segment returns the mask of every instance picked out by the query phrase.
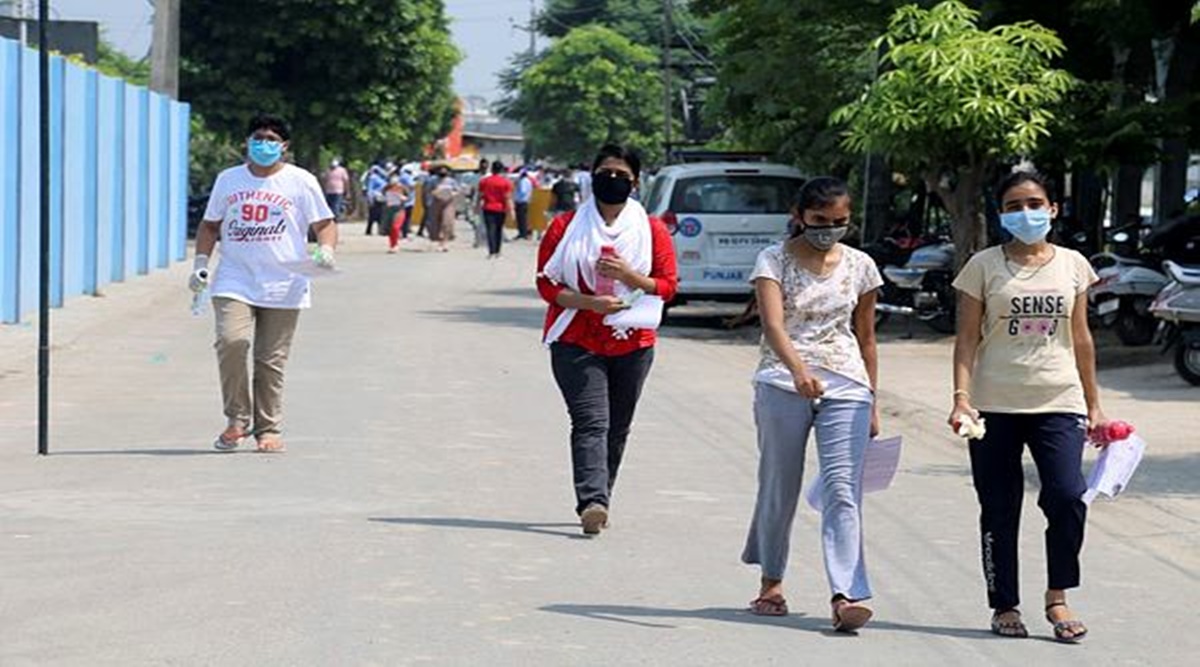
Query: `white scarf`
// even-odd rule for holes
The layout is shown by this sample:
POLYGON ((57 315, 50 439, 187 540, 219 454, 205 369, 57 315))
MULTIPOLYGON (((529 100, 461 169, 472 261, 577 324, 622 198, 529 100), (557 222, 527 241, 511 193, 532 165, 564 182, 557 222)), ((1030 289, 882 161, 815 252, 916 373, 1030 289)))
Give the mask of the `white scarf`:
MULTIPOLYGON (((593 197, 584 201, 567 227, 562 238, 543 269, 543 275, 556 283, 565 285, 576 292, 581 292, 581 280, 594 293, 596 282, 596 265, 600 257, 602 246, 613 246, 618 254, 638 273, 648 276, 652 262, 652 236, 648 215, 638 200, 629 199, 612 225, 606 225, 593 197)), ((543 343, 548 346, 557 340, 567 329, 577 313, 577 309, 566 308, 558 317, 546 333, 543 343)), ((614 282, 614 294, 619 297, 632 290, 618 280, 614 282)), ((614 329, 614 337, 628 338, 628 329, 614 329)))

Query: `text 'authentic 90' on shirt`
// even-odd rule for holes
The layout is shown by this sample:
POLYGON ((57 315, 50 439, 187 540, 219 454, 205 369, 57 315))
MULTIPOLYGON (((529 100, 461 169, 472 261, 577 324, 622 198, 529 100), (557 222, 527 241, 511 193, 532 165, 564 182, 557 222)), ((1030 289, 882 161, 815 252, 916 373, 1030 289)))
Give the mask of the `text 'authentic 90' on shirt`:
POLYGON ((205 221, 221 220, 219 261, 210 290, 214 297, 226 297, 260 307, 291 309, 306 308, 310 306, 309 279, 288 268, 307 260, 307 234, 310 225, 333 217, 315 176, 292 164, 285 164, 281 170, 266 178, 256 177, 245 164, 230 168, 218 174, 204 216, 205 221))
MULTIPOLYGON (((839 244, 842 256, 837 265, 826 275, 819 276, 803 268, 787 250, 783 242, 761 250, 751 280, 768 279, 779 283, 783 296, 784 328, 792 345, 804 363, 825 385, 825 397, 868 402, 873 401, 871 384, 857 340, 852 330, 853 313, 861 296, 879 288, 883 282, 873 259, 861 251, 839 244)), ((764 335, 760 344, 761 358, 754 380, 796 393, 793 375, 771 348, 764 335)))
POLYGON ((1039 267, 1023 267, 1010 262, 1000 245, 980 251, 969 260, 953 283, 954 288, 984 303, 981 345, 977 352, 970 390, 973 407, 982 411, 1006 413, 1041 413, 1062 412, 1085 415, 1087 411, 1075 357, 1071 321, 1076 299, 1098 279, 1086 258, 1076 251, 1056 246, 1051 261, 1039 267))

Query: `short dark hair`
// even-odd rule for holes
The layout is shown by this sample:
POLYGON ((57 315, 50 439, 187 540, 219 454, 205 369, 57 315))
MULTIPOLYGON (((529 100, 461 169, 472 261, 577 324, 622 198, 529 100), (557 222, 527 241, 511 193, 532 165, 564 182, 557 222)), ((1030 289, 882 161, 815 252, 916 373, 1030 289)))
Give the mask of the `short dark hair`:
POLYGON ((249 122, 248 127, 247 136, 253 135, 257 130, 264 129, 272 131, 279 135, 285 141, 290 141, 290 131, 286 121, 282 118, 276 115, 260 113, 254 116, 249 122))
POLYGON ((601 163, 605 160, 611 158, 619 159, 627 163, 633 173, 635 179, 638 178, 641 170, 641 159, 638 153, 634 149, 624 146, 610 143, 602 146, 599 150, 593 162, 592 169, 593 172, 600 167, 601 163))
POLYGON ((1005 194, 1011 189, 1025 183, 1033 183, 1041 188, 1049 201, 1053 202, 1053 188, 1050 179, 1039 172, 1022 170, 1013 172, 1003 179, 998 186, 995 193, 995 200, 998 205, 1002 203, 1005 194))
POLYGON ((491 174, 500 174, 505 172, 506 168, 504 164, 499 160, 495 160, 491 165, 491 174))
POLYGON ((849 196, 849 188, 843 180, 830 176, 820 176, 809 180, 800 188, 795 197, 794 204, 800 212, 824 208, 832 204, 838 199, 849 196))

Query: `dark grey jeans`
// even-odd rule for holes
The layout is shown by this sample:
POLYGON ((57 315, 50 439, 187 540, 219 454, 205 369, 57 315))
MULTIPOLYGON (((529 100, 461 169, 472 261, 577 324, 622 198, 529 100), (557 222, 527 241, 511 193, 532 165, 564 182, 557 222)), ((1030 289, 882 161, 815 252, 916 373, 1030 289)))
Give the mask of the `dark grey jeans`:
POLYGON ((621 462, 638 398, 653 361, 654 348, 644 348, 622 356, 603 356, 594 354, 579 346, 565 343, 554 343, 551 347, 552 371, 566 403, 571 421, 571 450, 575 491, 577 500, 576 512, 580 514, 589 504, 598 503, 608 507, 621 462))

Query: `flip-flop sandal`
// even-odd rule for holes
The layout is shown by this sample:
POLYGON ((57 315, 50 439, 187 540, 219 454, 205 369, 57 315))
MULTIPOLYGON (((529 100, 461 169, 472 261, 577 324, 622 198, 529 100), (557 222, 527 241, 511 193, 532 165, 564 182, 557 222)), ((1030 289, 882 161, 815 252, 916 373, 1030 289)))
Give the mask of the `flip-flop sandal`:
POLYGON ((853 632, 865 626, 873 615, 873 611, 865 606, 844 598, 833 603, 832 618, 834 630, 840 632, 853 632))
POLYGON ((255 451, 261 453, 283 453, 286 449, 283 441, 280 437, 267 437, 259 438, 256 443, 255 451))
POLYGON ((1056 607, 1067 607, 1068 605, 1064 602, 1056 602, 1045 606, 1046 618, 1052 625, 1055 641, 1062 643, 1077 643, 1087 635, 1088 631, 1085 625, 1079 619, 1073 619, 1058 621, 1054 621, 1050 614, 1050 610, 1056 607))
POLYGON ((219 451, 228 452, 236 450, 242 442, 244 436, 233 439, 227 439, 223 433, 217 436, 213 443, 213 448, 219 451))
POLYGON ((1020 617, 1020 612, 1015 609, 1010 609, 995 612, 991 621, 991 632, 996 635, 1003 637, 1014 638, 1027 638, 1029 634, 1027 628, 1020 617), (1004 614, 1010 612, 1016 612, 1016 619, 1002 620, 999 618, 1004 614))
POLYGON ((789 613, 786 599, 781 596, 764 597, 760 596, 749 603, 749 609, 750 613, 760 616, 785 616, 789 613))

